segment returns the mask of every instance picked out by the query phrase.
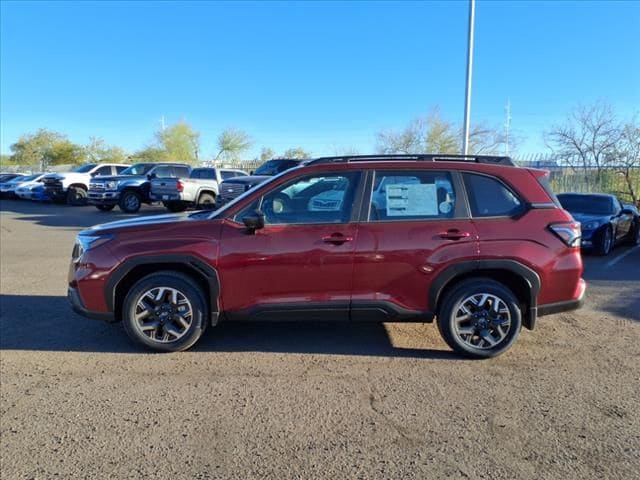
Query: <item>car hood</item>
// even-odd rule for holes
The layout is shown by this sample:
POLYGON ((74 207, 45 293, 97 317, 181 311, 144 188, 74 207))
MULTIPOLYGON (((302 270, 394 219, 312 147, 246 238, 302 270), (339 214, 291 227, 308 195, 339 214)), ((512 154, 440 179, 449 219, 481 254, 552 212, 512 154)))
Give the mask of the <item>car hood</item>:
POLYGON ((222 184, 228 184, 232 183, 235 184, 252 185, 264 182, 268 179, 272 178, 271 176, 259 175, 252 175, 248 176, 244 176, 236 177, 225 180, 222 184))
POLYGON ((44 186, 39 182, 25 182, 18 184, 16 187, 16 189, 31 189, 35 187, 42 186, 44 186))
POLYGON ((610 217, 611 216, 605 215, 584 214, 582 213, 571 213, 572 217, 578 222, 583 224, 596 221, 600 223, 605 223, 609 221, 610 217))
MULTIPOLYGON (((92 235, 108 233, 116 233, 120 230, 134 229, 134 230, 159 227, 165 227, 169 224, 173 224, 181 222, 187 222, 203 220, 203 216, 199 216, 193 213, 184 213, 182 214, 177 214, 157 215, 132 218, 96 225, 79 233, 82 235, 92 235)), ((208 211, 207 214, 209 215, 212 213, 208 211)))

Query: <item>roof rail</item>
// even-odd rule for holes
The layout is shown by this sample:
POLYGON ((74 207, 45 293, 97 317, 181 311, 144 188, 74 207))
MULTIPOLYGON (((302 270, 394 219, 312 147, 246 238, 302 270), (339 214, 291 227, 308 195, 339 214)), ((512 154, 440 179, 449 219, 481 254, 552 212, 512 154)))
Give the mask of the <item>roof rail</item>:
POLYGON ((324 157, 314 159, 309 161, 307 165, 330 163, 343 163, 356 162, 381 161, 455 161, 505 165, 510 166, 516 166, 511 158, 507 156, 475 155, 438 154, 384 154, 380 155, 363 155, 324 157))

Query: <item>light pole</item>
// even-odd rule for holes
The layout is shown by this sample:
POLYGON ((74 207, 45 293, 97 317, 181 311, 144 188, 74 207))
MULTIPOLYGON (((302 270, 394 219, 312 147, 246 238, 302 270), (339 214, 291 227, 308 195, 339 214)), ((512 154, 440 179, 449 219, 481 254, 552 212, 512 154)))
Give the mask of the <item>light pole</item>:
POLYGON ((470 0, 469 7, 468 41, 467 50, 467 73, 466 78, 465 103, 463 133, 463 154, 468 156, 469 142, 470 120, 471 98, 472 71, 473 65, 474 32, 475 0, 470 0))

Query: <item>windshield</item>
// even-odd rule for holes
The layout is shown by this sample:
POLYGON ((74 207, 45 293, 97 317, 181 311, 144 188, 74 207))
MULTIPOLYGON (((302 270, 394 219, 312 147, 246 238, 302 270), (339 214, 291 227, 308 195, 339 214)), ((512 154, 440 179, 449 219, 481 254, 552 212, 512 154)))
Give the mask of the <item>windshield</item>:
POLYGON ((77 167, 70 171, 74 172, 79 173, 84 173, 88 172, 93 169, 97 165, 95 164, 85 164, 87 165, 82 165, 77 167))
POLYGON ((138 176, 145 175, 155 165, 153 164, 138 163, 131 166, 121 172, 120 175, 140 175, 138 176))
POLYGON ((558 198, 563 208, 571 213, 575 213, 599 215, 607 215, 612 214, 612 203, 610 198, 605 196, 591 195, 567 195, 559 194, 558 198))
POLYGON ((293 162, 286 162, 275 160, 269 160, 258 168, 254 173, 256 175, 275 175, 288 168, 293 166, 293 162))

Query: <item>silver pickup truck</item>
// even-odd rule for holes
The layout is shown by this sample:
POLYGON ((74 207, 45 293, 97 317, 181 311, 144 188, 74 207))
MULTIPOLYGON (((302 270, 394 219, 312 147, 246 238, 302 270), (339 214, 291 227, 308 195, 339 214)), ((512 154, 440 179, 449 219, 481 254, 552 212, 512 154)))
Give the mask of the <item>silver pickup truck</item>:
POLYGON ((222 181, 234 177, 248 175, 244 171, 235 169, 217 168, 196 168, 191 171, 189 178, 156 178, 151 181, 150 190, 150 200, 162 202, 169 211, 176 212, 182 211, 191 206, 202 209, 214 209, 219 192, 219 185, 222 181))

